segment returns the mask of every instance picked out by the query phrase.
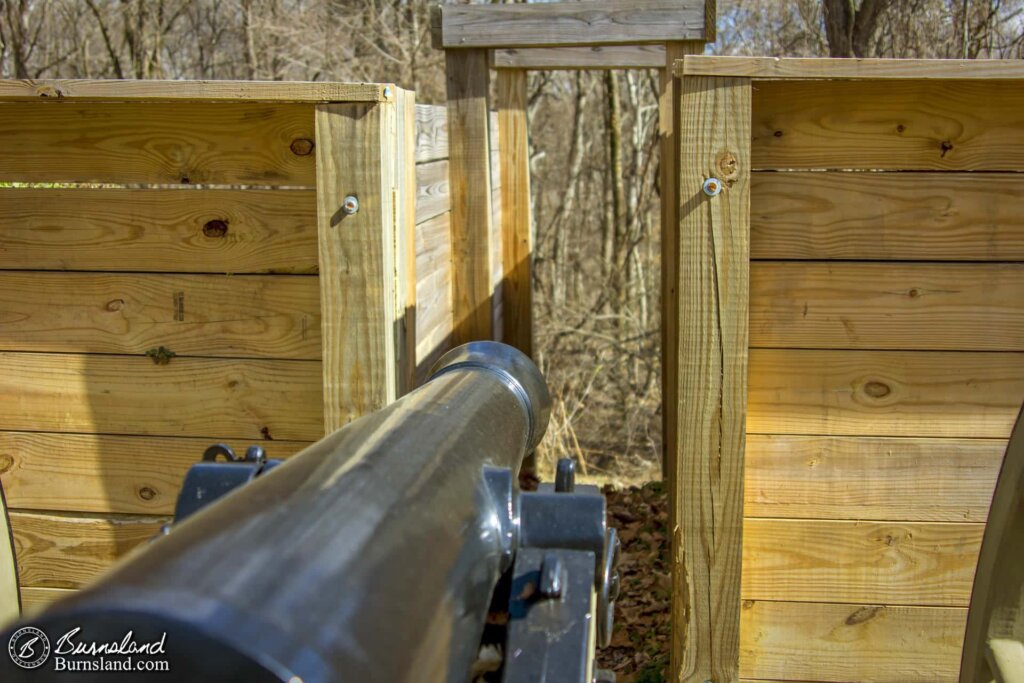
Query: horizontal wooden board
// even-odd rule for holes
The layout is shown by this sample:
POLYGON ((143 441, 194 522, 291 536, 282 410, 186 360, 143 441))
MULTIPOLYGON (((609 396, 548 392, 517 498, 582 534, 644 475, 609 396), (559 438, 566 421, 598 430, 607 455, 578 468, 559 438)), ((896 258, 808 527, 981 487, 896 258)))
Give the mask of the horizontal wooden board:
POLYGON ((884 522, 746 518, 743 529, 742 595, 744 599, 847 603, 877 603, 897 605, 968 606, 985 524, 974 523, 916 522, 884 522))
POLYGON ((498 69, 530 69, 545 70, 566 69, 571 70, 665 68, 666 63, 665 45, 610 45, 608 46, 532 48, 520 49, 502 49, 494 50, 491 57, 491 67, 498 69))
POLYGON ((1024 351, 1024 264, 924 264, 888 263, 757 262, 750 266, 750 347, 873 349, 1024 351))
POLYGON ((967 609, 954 607, 908 607, 755 601, 745 601, 741 613, 740 671, 742 676, 757 679, 884 683, 953 683, 957 680, 967 609))
POLYGON ((78 588, 85 585, 134 548, 154 537, 170 518, 140 517, 97 517, 34 513, 13 511, 10 516, 18 564, 19 580, 23 587, 78 588))
POLYGON ((926 173, 766 172, 752 174, 751 211, 751 258, 760 259, 950 260, 955 261, 1001 261, 1024 260, 1024 178, 1019 174, 926 173))
POLYGON ((173 358, 168 365, 156 365, 150 358, 137 356, 15 353, 0 351, 0 430, 179 436, 201 436, 217 440, 270 438, 292 440, 317 440, 323 436, 321 363, 312 361, 173 358))
POLYGON ((321 356, 319 285, 317 277, 280 275, 191 275, 0 272, 0 350, 142 354, 162 346, 181 356, 247 357, 317 359, 321 356))
POLYGON ((180 189, 174 190, 127 189, 100 189, 0 188, 0 269, 252 273, 315 273, 317 269, 316 196, 313 191, 180 189))
POLYGON ((27 79, 23 80, 0 80, 0 100, 22 99, 37 100, 41 98, 56 100, 144 101, 188 101, 192 100, 215 101, 305 102, 311 103, 381 101, 385 99, 382 84, 360 83, 272 81, 158 80, 27 79))
POLYGON ((416 165, 416 195, 415 222, 419 224, 446 212, 450 209, 448 166, 448 160, 439 160, 432 162, 416 165))
MULTIPOLYGON (((216 440, 209 438, 175 438, 19 432, 0 432, 0 478, 8 506, 23 510, 61 510, 81 512, 173 515, 178 492, 188 468, 201 460, 203 452, 216 440)), ((274 440, 260 442, 270 458, 285 458, 306 447, 306 442, 274 440)), ((238 454, 242 454, 250 441, 236 440, 230 443, 238 454)))
POLYGON ((755 169, 882 169, 909 170, 1024 170, 1024 90, 1014 81, 928 81, 896 80, 892 81, 763 81, 754 88, 752 111, 752 164, 755 169))
POLYGON ((848 59, 812 58, 787 58, 696 55, 674 62, 677 75, 749 77, 755 79, 909 79, 913 80, 942 79, 1024 80, 1024 67, 1019 60, 969 59, 965 60, 945 59, 893 59, 871 58, 848 59))
POLYGON ((934 436, 1007 438, 1024 399, 1024 356, 1016 353, 976 352, 926 352, 750 349, 749 360, 748 406, 747 427, 749 433, 898 436, 934 436))
POLYGON ((416 162, 421 163, 448 158, 448 146, 447 111, 444 105, 433 105, 417 104, 415 108, 416 142, 416 162))
POLYGON ((1007 443, 1002 439, 956 439, 836 437, 749 434, 745 445, 745 514, 749 517, 777 517, 876 520, 921 520, 984 523, 1007 443))
POLYGON ((25 587, 21 589, 21 597, 23 613, 26 616, 31 616, 37 614, 53 603, 59 600, 74 594, 75 590, 71 589, 55 588, 25 587))
POLYGON ((235 184, 311 186, 315 183, 313 105, 230 103, 81 103, 70 101, 57 106, 35 102, 0 102, 0 181, 177 184, 235 184))

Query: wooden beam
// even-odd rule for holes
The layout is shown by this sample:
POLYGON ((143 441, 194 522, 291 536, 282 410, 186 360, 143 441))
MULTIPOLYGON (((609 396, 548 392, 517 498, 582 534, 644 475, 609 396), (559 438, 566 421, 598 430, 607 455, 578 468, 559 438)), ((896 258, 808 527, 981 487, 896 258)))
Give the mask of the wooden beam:
POLYGON ((497 83, 501 192, 501 223, 503 270, 502 294, 503 298, 503 340, 529 356, 533 356, 533 333, 531 277, 533 248, 530 189, 529 146, 527 123, 527 72, 523 70, 498 71, 497 83))
POLYGON ((491 225, 492 218, 489 113, 489 73, 486 50, 448 50, 446 54, 449 156, 453 280, 454 340, 456 344, 493 339, 492 282, 491 264, 492 252, 491 225))
POLYGON ((394 168, 393 173, 394 231, 395 257, 394 270, 396 287, 395 306, 396 392, 399 397, 415 388, 416 322, 416 267, 415 228, 417 220, 416 123, 415 95, 413 91, 396 88, 395 94, 396 120, 396 138, 393 157, 394 168))
MULTIPOLYGON (((491 67, 497 69, 570 70, 588 70, 665 68, 666 62, 665 45, 618 45, 601 46, 507 49, 495 49, 491 56, 491 67)), ((669 70, 673 63, 668 62, 669 70)))
POLYGON ((660 43, 670 40, 714 40, 714 0, 595 0, 587 3, 570 2, 494 5, 443 5, 432 19, 434 24, 435 48, 506 48, 552 46, 571 46, 660 43))
POLYGON ((953 79, 1016 80, 1024 79, 1024 65, 1018 60, 893 59, 873 59, 785 58, 717 56, 689 56, 674 65, 677 75, 731 76, 758 79, 953 79))
POLYGON ((20 616, 22 609, 20 598, 15 549, 8 513, 5 490, 0 482, 0 627, 16 619, 20 616))
POLYGON ((693 683, 734 681, 738 678, 744 445, 747 392, 750 149, 751 84, 748 79, 718 78, 683 78, 681 85, 679 192, 681 202, 677 276, 678 288, 678 378, 675 410, 678 439, 678 464, 675 476, 673 545, 672 658, 671 680, 693 683), (719 179, 720 195, 708 196, 701 187, 711 177, 719 179))
POLYGON ((323 385, 325 433, 331 433, 353 419, 383 407, 397 397, 399 355, 396 348, 396 282, 395 169, 393 158, 397 141, 397 108, 391 103, 374 105, 360 104, 320 105, 316 110, 318 226, 323 349, 323 385), (346 196, 358 199, 358 209, 352 213, 345 210, 346 196))
POLYGON ((335 102, 375 102, 389 99, 384 92, 385 85, 364 83, 254 81, 103 80, 72 79, 44 79, 40 80, 0 80, 0 99, 49 100, 56 102, 61 100, 136 101, 225 101, 322 103, 335 102))

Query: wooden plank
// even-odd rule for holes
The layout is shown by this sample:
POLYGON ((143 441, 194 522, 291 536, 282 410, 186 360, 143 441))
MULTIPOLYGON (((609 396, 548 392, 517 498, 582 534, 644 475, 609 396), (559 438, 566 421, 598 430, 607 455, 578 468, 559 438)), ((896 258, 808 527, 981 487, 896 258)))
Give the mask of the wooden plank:
POLYGON ((0 105, 0 181, 177 184, 236 184, 306 186, 314 183, 314 156, 311 148, 315 140, 311 105, 284 104, 124 103, 65 103, 60 106, 46 106, 31 102, 8 102, 0 105))
POLYGON ((794 172, 788 173, 754 173, 752 181, 751 216, 751 256, 756 259, 950 260, 967 261, 999 261, 1024 260, 1024 183, 1019 174, 927 173, 847 173, 794 172))
POLYGON ((179 436, 202 436, 215 439, 265 439, 316 440, 322 436, 321 363, 310 361, 173 358, 168 365, 156 365, 150 358, 135 356, 13 353, 0 351, 0 430, 179 436))
POLYGON ((456 344, 493 338, 492 285, 492 215, 489 119, 489 76, 486 50, 459 50, 446 52, 448 123, 450 142, 449 164, 453 261, 453 279, 454 340, 456 344))
POLYGON ((514 49, 516 48, 494 50, 491 56, 491 67, 497 69, 560 70, 623 69, 635 69, 662 68, 666 66, 665 45, 653 44, 651 45, 614 45, 583 47, 561 47, 514 49))
POLYGON ((880 603, 892 605, 968 606, 984 525, 979 523, 881 522, 791 519, 748 519, 744 523, 742 598, 750 600, 770 600, 848 603, 880 603))
POLYGON ((326 433, 331 433, 353 419, 383 407, 397 397, 398 372, 395 327, 396 292, 395 283, 394 167, 393 162, 397 113, 392 105, 342 104, 317 107, 317 172, 320 274, 323 333, 323 407, 326 433), (348 215, 343 208, 348 195, 358 198, 358 211, 348 215))
POLYGON ((747 427, 751 433, 783 433, 796 434, 1007 438, 1024 396, 1024 366, 1018 353, 974 352, 929 352, 751 349, 747 427))
MULTIPOLYGON (((173 515, 178 492, 189 467, 200 460, 204 451, 214 441, 210 438, 173 438, 19 432, 0 432, 0 481, 11 507, 23 510, 51 510, 58 506, 61 510, 81 512, 173 515)), ((271 458, 285 458, 304 448, 309 442, 275 440, 261 443, 271 458)), ((239 440, 231 444, 238 453, 244 452, 247 442, 239 440)))
POLYGON ((415 387, 416 306, 416 255, 415 251, 418 195, 417 191, 415 93, 405 89, 395 89, 395 140, 390 147, 394 166, 392 183, 394 264, 395 296, 394 301, 395 331, 396 397, 406 394, 415 387))
POLYGON ((0 272, 0 350, 143 354, 162 345, 180 356, 248 357, 318 359, 320 355, 320 313, 318 283, 315 277, 248 275, 190 275, 0 272))
POLYGON ((416 165, 416 212, 415 219, 417 225, 450 211, 449 178, 448 160, 442 160, 416 165))
POLYGON ((17 551, 19 578, 24 587, 79 588, 91 581, 117 560, 139 545, 154 537, 170 518, 148 517, 99 517, 33 513, 16 511, 11 513, 11 522, 17 551))
POLYGON ((836 437, 748 434, 745 464, 745 514, 749 517, 778 517, 840 519, 967 522, 985 522, 1006 442, 1001 439, 955 439, 836 437))
POLYGON ((712 20, 708 22, 705 0, 594 0, 583 5, 573 2, 557 2, 532 5, 442 5, 439 17, 435 17, 435 48, 499 48, 660 43, 669 40, 713 40, 713 14, 714 0, 709 0, 712 20))
POLYGON ((750 336, 751 347, 1024 351, 1024 266, 1017 264, 955 264, 762 262, 751 265, 750 336))
POLYGON ((21 590, 21 599, 25 616, 32 616, 39 613, 44 609, 55 602, 66 597, 73 595, 75 591, 70 589, 54 588, 27 587, 21 590))
POLYGON ((179 80, 100 80, 78 79, 28 79, 24 80, 0 80, 0 100, 23 100, 82 101, 86 100, 109 101, 217 101, 236 102, 240 101, 317 103, 332 102, 375 102, 387 99, 384 94, 385 85, 364 83, 261 81, 179 80))
POLYGON ((451 270, 451 239, 449 214, 445 213, 417 226, 417 299, 416 332, 417 344, 416 358, 417 366, 417 383, 424 381, 432 365, 442 353, 450 348, 453 325, 451 270))
POLYGON ((1024 79, 1024 67, 1019 60, 973 59, 964 60, 948 59, 895 59, 863 58, 853 59, 752 57, 707 55, 686 57, 684 61, 675 63, 678 75, 748 77, 754 79, 950 79, 1017 80, 1024 79))
POLYGON ((533 241, 532 210, 530 195, 529 139, 527 117, 527 72, 522 70, 499 71, 497 79, 497 96, 500 148, 501 206, 500 223, 502 267, 502 338, 504 342, 517 348, 528 356, 533 356, 532 276, 533 241))
POLYGON ((416 163, 423 163, 448 158, 448 142, 447 109, 441 105, 433 105, 417 104, 415 109, 416 129, 416 163))
POLYGON ((948 607, 908 607, 755 601, 744 601, 742 612, 741 673, 746 677, 777 680, 858 681, 873 683, 954 683, 957 679, 966 614, 966 608, 948 607))
POLYGON ((317 273, 315 194, 311 191, 208 189, 157 190, 143 189, 100 189, 0 188, 0 269, 252 273, 317 273))
POLYGON ((680 210, 678 277, 678 344, 667 353, 678 353, 677 403, 674 407, 679 446, 673 481, 674 532, 673 537, 672 680, 703 682, 707 680, 728 681, 737 679, 742 528, 743 460, 747 390, 749 229, 749 116, 751 91, 749 81, 734 79, 682 79, 680 128, 681 159, 679 166, 680 197, 687 198, 680 210), (705 178, 718 175, 725 186, 719 195, 711 198, 700 191, 705 178))
POLYGON ((908 170, 1018 170, 1024 167, 1024 91, 1013 81, 924 81, 835 81, 764 81, 754 90, 752 156, 755 169, 881 169, 908 170))
POLYGON ((8 492, 4 483, 0 481, 0 626, 16 619, 20 616, 22 609, 17 571, 16 552, 8 514, 9 509, 8 498, 8 492))

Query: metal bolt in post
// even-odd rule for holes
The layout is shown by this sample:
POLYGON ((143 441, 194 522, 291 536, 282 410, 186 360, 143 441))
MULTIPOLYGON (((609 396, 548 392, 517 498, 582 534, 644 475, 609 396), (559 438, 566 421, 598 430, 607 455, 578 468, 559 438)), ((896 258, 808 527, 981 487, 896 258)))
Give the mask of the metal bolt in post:
POLYGON ((357 197, 353 195, 348 195, 343 201, 342 209, 345 214, 349 215, 353 215, 357 213, 359 209, 359 201, 357 197))
POLYGON ((720 180, 714 177, 710 177, 704 181, 702 188, 705 194, 710 197, 716 196, 721 192, 722 184, 720 180))

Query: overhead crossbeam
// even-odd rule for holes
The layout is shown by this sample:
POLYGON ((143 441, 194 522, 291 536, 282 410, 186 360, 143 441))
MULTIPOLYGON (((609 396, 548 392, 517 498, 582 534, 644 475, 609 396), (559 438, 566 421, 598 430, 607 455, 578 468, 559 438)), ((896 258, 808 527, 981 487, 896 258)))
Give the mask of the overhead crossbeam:
POLYGON ((535 48, 510 48, 494 50, 491 55, 491 66, 495 69, 553 70, 593 70, 666 68, 665 45, 654 45, 602 46, 535 48))

